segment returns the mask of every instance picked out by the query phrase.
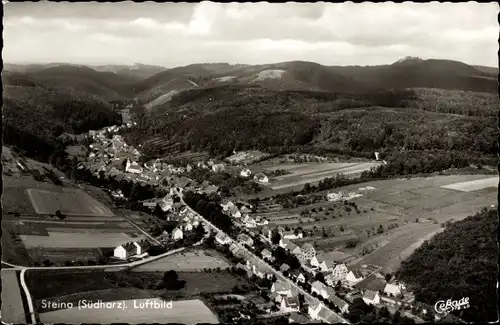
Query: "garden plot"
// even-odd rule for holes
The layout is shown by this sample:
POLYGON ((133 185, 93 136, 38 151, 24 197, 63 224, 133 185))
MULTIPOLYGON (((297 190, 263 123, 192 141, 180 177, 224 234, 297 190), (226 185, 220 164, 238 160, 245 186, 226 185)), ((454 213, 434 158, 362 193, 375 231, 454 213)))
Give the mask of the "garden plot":
POLYGON ((29 254, 32 261, 44 262, 44 260, 48 260, 54 263, 65 262, 73 260, 78 260, 82 261, 91 260, 96 260, 102 257, 101 251, 97 248, 57 248, 36 247, 29 249, 29 254))
POLYGON ((221 268, 221 270, 230 266, 226 260, 215 251, 194 251, 192 252, 185 252, 172 255, 166 257, 140 266, 133 270, 137 272, 145 272, 160 271, 162 272, 170 270, 175 270, 180 272, 195 271, 202 270, 206 268, 211 269, 221 268))
POLYGON ((13 324, 26 324, 26 320, 21 293, 19 282, 15 271, 7 270, 1 270, 1 282, 2 286, 1 295, 1 317, 3 322, 13 324))
POLYGON ((498 187, 499 181, 499 177, 488 178, 484 179, 462 182, 441 186, 443 188, 459 191, 466 192, 470 192, 486 188, 493 187, 498 187))
POLYGON ((40 236, 20 235, 21 238, 24 244, 27 248, 39 247, 70 248, 85 248, 108 247, 114 247, 131 240, 130 236, 122 232, 112 233, 77 233, 55 232, 48 232, 49 236, 40 236))
POLYGON ((32 203, 34 208, 38 214, 53 214, 59 209, 63 215, 77 215, 100 216, 112 216, 113 214, 109 209, 86 193, 78 189, 63 189, 63 193, 36 189, 28 189, 28 195, 32 203))
POLYGON ((192 325, 199 323, 218 323, 218 319, 203 302, 197 299, 195 300, 173 301, 171 308, 136 308, 147 301, 161 303, 163 300, 156 298, 147 299, 125 300, 125 308, 121 309, 117 307, 113 308, 91 309, 80 309, 76 308, 70 309, 65 309, 43 313, 39 315, 41 322, 46 323, 101 323, 105 324, 114 323, 129 323, 133 324, 148 323, 180 323, 192 325))

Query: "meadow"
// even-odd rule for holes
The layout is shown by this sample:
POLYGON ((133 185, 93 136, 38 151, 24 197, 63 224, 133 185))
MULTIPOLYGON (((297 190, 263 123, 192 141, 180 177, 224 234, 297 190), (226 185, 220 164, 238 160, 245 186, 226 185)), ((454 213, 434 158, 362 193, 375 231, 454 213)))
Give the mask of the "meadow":
POLYGON ((219 268, 224 269, 230 267, 230 265, 223 256, 220 255, 217 251, 213 250, 208 251, 204 250, 197 250, 195 251, 188 251, 168 256, 164 258, 156 260, 152 262, 141 265, 133 270, 137 272, 165 271, 172 270, 180 272, 200 271, 204 269, 214 269, 219 268))

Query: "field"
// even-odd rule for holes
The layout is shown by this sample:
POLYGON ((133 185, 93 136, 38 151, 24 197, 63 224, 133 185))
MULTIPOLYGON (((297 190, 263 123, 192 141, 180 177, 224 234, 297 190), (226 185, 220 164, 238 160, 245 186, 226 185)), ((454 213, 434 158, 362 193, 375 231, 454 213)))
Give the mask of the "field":
POLYGON ((498 177, 494 177, 492 178, 484 179, 465 182, 451 184, 449 185, 442 186, 443 188, 461 191, 467 192, 474 191, 486 188, 493 187, 497 187, 499 183, 499 179, 498 177))
POLYGON ((143 323, 180 323, 187 324, 208 323, 218 323, 218 319, 203 302, 197 299, 193 300, 173 301, 171 308, 140 308, 141 303, 148 301, 153 302, 160 302, 163 300, 156 298, 148 298, 150 299, 125 300, 123 310, 117 307, 113 308, 91 309, 78 309, 78 308, 58 310, 40 314, 40 320, 44 323, 128 323, 136 324, 143 323))
POLYGON ((79 189, 71 189, 63 188, 63 192, 61 193, 52 192, 34 189, 28 189, 28 195, 32 203, 34 208, 38 214, 53 214, 56 210, 60 210, 63 215, 74 215, 97 216, 111 216, 114 214, 108 208, 81 190, 79 189))
POLYGON ((272 190, 279 190, 301 186, 307 183, 313 184, 318 182, 325 178, 334 176, 337 174, 357 174, 370 169, 379 165, 379 163, 373 162, 366 162, 362 163, 315 163, 295 164, 283 165, 264 167, 264 171, 272 171, 280 169, 286 170, 290 172, 290 174, 275 177, 271 180, 269 185, 272 190))
POLYGON ((198 250, 196 251, 189 251, 176 254, 142 265, 133 270, 137 272, 144 272, 159 271, 164 272, 170 270, 174 270, 180 272, 198 271, 206 268, 213 269, 219 268, 224 269, 230 266, 223 256, 222 256, 216 251, 211 250, 211 251, 198 250))
MULTIPOLYGON (((126 241, 144 238, 143 234, 125 219, 121 217, 122 213, 116 215, 102 204, 79 188, 68 188, 34 180, 31 175, 23 175, 16 177, 4 175, 4 189, 2 200, 4 210, 2 222, 2 229, 5 234, 2 238, 3 258, 8 262, 19 265, 33 265, 48 260, 55 263, 63 264, 67 261, 86 259, 97 259, 102 256, 100 248, 113 248, 126 241), (51 210, 49 215, 41 213, 51 205, 55 208, 61 208, 63 214, 68 213, 63 220, 55 216, 50 216, 56 212, 51 210), (68 195, 73 196, 72 200, 57 206, 59 200, 68 195), (27 191, 35 193, 33 205, 27 191), (96 215, 97 210, 91 207, 97 207, 104 214, 96 215), (54 201, 44 201, 45 197, 49 199, 54 201), (76 206, 67 206, 74 203, 76 206)), ((91 187, 84 187, 94 195, 100 193, 99 189, 91 187)), ((98 199, 104 201, 102 197, 102 192, 98 199)))
POLYGON ((24 311, 20 285, 17 276, 17 272, 12 271, 1 270, 1 282, 2 286, 1 299, 1 311, 2 321, 7 323, 20 324, 26 323, 25 311, 24 311))
POLYGON ((262 159, 268 156, 268 154, 258 151, 253 150, 255 151, 245 151, 239 152, 225 159, 231 163, 236 164, 250 164, 257 161, 262 159))
POLYGON ((334 190, 346 193, 353 192, 362 194, 362 196, 347 201, 355 204, 359 212, 341 202, 323 202, 291 209, 284 209, 278 205, 266 203, 261 211, 267 211, 271 223, 275 220, 288 220, 280 225, 293 229, 299 227, 308 231, 315 230, 298 243, 310 242, 315 244, 317 249, 326 251, 337 250, 343 251, 358 257, 352 265, 373 264, 383 267, 385 271, 395 270, 403 259, 407 257, 423 240, 442 229, 440 224, 450 220, 458 220, 474 214, 497 201, 497 188, 490 185, 497 185, 498 178, 492 179, 491 175, 456 175, 419 178, 387 180, 352 185, 334 190), (316 221, 296 223, 299 218, 284 219, 284 216, 294 216, 307 209, 306 216, 316 221), (353 239, 358 239, 356 247, 346 248, 346 244, 353 239), (468 191, 455 190, 449 189, 451 184, 458 189, 458 184, 468 191), (377 232, 380 227, 384 228, 382 232, 377 232), (326 237, 322 235, 325 230, 326 237))

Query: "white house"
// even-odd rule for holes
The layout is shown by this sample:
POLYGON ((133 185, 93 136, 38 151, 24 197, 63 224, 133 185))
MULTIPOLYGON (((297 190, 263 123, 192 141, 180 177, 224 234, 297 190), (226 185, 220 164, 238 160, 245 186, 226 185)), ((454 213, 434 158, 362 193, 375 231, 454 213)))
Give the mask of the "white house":
POLYGON ((345 283, 351 286, 354 285, 362 280, 363 280, 364 277, 361 272, 357 269, 351 269, 347 274, 344 279, 345 283))
POLYGON ((317 302, 316 300, 308 306, 308 315, 314 320, 319 320, 319 314, 322 309, 323 309, 324 305, 320 302, 317 302))
POLYGON ((311 292, 315 292, 318 296, 323 296, 325 293, 326 295, 326 285, 319 281, 316 281, 311 284, 311 292))
POLYGON ((325 281, 331 286, 336 286, 334 285, 338 282, 336 281, 341 281, 346 277, 349 272, 349 271, 344 263, 339 263, 334 266, 331 272, 325 277, 325 281))
POLYGON ((362 298, 365 303, 369 305, 375 305, 380 303, 380 297, 378 293, 379 292, 374 292, 370 290, 367 290, 363 296, 363 298, 362 298))
POLYGON ((273 259, 274 261, 274 258, 271 252, 267 249, 263 249, 261 253, 262 258, 265 258, 272 261, 273 259))
POLYGON ((375 157, 376 161, 379 161, 380 159, 380 153, 378 152, 374 152, 375 157))
POLYGON ((119 246, 114 249, 113 256, 120 259, 126 259, 130 257, 135 255, 137 253, 137 249, 134 243, 128 242, 119 246))
POLYGON ((150 246, 149 242, 145 239, 141 240, 140 240, 133 243, 137 249, 136 252, 137 255, 141 255, 147 252, 147 250, 150 246))
POLYGON ((316 252, 314 247, 313 245, 309 243, 305 243, 302 247, 301 249, 302 255, 301 254, 301 259, 305 261, 309 261, 316 256, 316 252))
POLYGON ((220 244, 223 245, 231 243, 232 240, 227 236, 221 232, 220 232, 215 236, 215 240, 220 244))
POLYGON ((191 222, 187 222, 183 223, 182 227, 184 231, 192 231, 194 227, 193 226, 191 222))
POLYGON ((394 283, 387 283, 385 287, 384 288, 383 292, 388 295, 392 295, 392 296, 396 297, 402 294, 404 291, 406 289, 404 284, 396 282, 392 282, 394 283))
POLYGON ((178 240, 183 239, 183 232, 180 228, 175 228, 172 232, 171 234, 171 238, 174 240, 178 240))
POLYGON ((302 231, 297 231, 297 234, 292 230, 288 231, 285 231, 283 234, 283 238, 288 239, 296 239, 303 238, 303 234, 302 231))
POLYGON ((263 173, 259 173, 254 176, 254 180, 257 182, 262 183, 268 183, 269 181, 268 177, 264 174, 263 173))
POLYGON ((330 257, 326 254, 322 254, 314 257, 310 260, 310 264, 315 267, 318 267, 321 271, 322 272, 327 272, 331 270, 332 270, 335 265, 335 262, 329 258, 330 257))
POLYGON ((127 159, 125 171, 129 173, 139 174, 143 172, 143 168, 136 162, 134 161, 132 162, 128 159, 127 159))
POLYGON ((247 228, 253 228, 257 227, 257 224, 255 220, 251 217, 247 215, 245 215, 245 216, 242 220, 247 228))
POLYGON ((242 177, 246 177, 244 178, 250 177, 252 173, 251 172, 248 168, 241 170, 240 175, 242 177))

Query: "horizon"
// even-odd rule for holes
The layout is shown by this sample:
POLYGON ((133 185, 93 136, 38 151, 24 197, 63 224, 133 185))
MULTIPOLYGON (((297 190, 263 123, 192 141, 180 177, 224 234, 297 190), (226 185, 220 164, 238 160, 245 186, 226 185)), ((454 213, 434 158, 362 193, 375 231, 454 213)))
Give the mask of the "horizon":
POLYGON ((498 67, 498 41, 499 29, 497 19, 499 8, 497 3, 406 3, 361 4, 347 3, 337 4, 321 2, 312 4, 286 3, 273 4, 267 3, 214 3, 205 1, 198 3, 172 3, 168 4, 148 3, 57 3, 49 2, 5 4, 3 61, 13 64, 39 64, 62 63, 91 66, 100 65, 131 65, 135 63, 160 66, 169 69, 193 64, 216 63, 259 65, 273 62, 306 61, 328 66, 362 66, 389 65, 406 56, 459 61, 471 65, 498 67))

